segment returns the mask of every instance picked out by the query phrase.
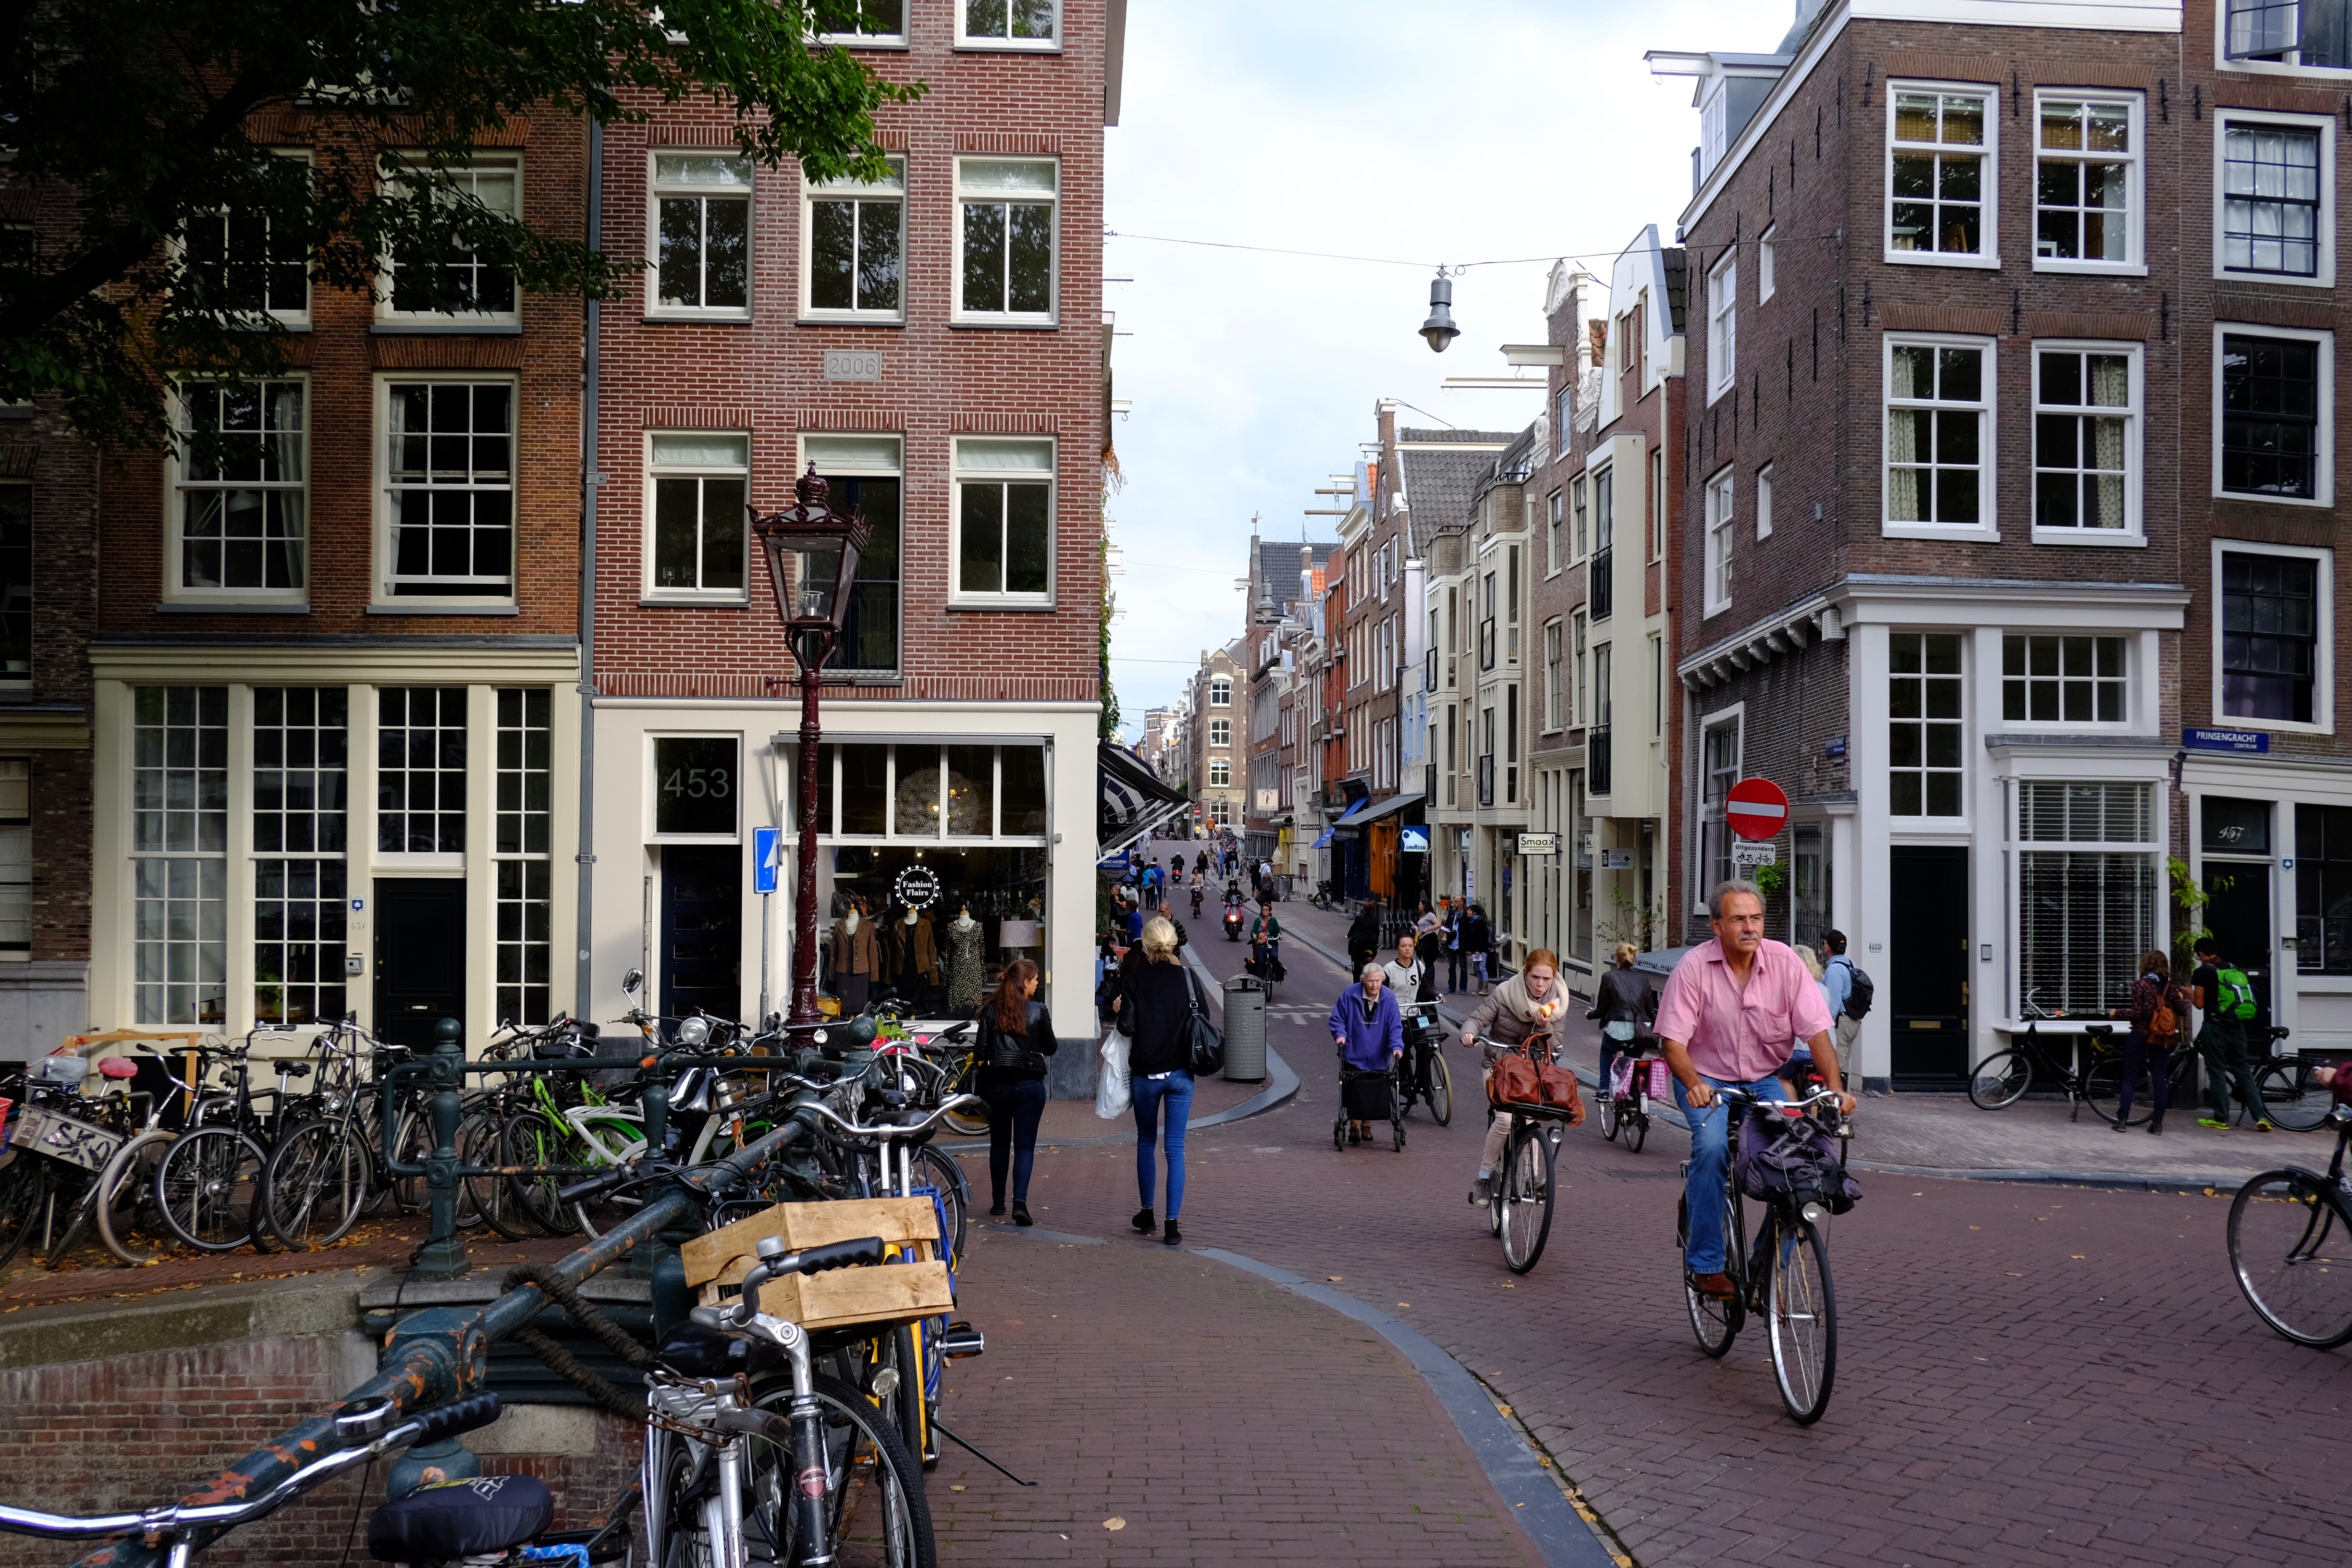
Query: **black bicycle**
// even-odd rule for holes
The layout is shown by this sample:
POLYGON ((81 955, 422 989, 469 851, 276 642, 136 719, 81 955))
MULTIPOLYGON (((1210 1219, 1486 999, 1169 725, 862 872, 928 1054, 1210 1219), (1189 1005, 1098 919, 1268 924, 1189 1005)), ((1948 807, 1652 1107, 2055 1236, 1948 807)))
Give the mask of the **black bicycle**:
POLYGON ((1440 1126, 1449 1126, 1453 1109, 1453 1089, 1450 1070, 1443 1054, 1444 1029, 1434 1000, 1407 1005, 1404 1032, 1405 1055, 1397 1073, 1400 1119, 1417 1103, 1426 1104, 1433 1121, 1440 1126))
POLYGON ((2326 1116, 2337 1131, 2334 1155, 2325 1175, 2294 1166, 2265 1172, 2250 1178, 2236 1194, 2227 1223, 2231 1270, 2253 1311, 2282 1336, 2300 1344, 2326 1350, 2352 1342, 2352 1199, 2346 1194, 2346 1155, 2352 1140, 2352 1105, 2334 1102, 2326 1116))
MULTIPOLYGON (((1750 1310, 1765 1318, 1775 1379, 1786 1410, 1799 1424, 1811 1425, 1825 1412, 1833 1384, 1837 1347, 1834 1298, 1822 1224, 1829 1215, 1821 1204, 1784 1197, 1769 1200, 1752 1249, 1748 1247, 1737 1172, 1746 1109, 1798 1110, 1818 1115, 1839 1142, 1841 1167, 1851 1135, 1851 1121, 1836 1111, 1837 1096, 1827 1089, 1787 1102, 1764 1101, 1743 1090, 1723 1087, 1714 1092, 1729 1109, 1724 1225, 1727 1271, 1734 1285, 1728 1300, 1704 1294, 1684 1267, 1685 1306, 1700 1349, 1717 1360, 1727 1354, 1750 1310)), ((1689 1237, 1688 1197, 1677 1205, 1677 1261, 1686 1258, 1689 1237)))
MULTIPOLYGON (((2041 1008, 2029 992, 2021 1011, 2027 1025, 2014 1046, 1989 1056, 1972 1069, 1968 1090, 1971 1102, 1983 1110, 2001 1110, 2021 1099, 2037 1080, 2054 1085, 2069 1100, 2070 1121, 2078 1121, 2080 1107, 2087 1101, 2103 1121, 2117 1121, 2124 1073, 2121 1054, 2109 1041, 2121 1026, 2106 1021, 2085 1022, 2082 1030, 2088 1038, 2089 1063, 2081 1069, 2049 1048, 2038 1032, 2039 1022, 2064 1020, 2065 1014, 2041 1008)), ((2144 1121, 2154 1110, 2143 1068, 2135 1099, 2136 1121, 2144 1121)))
POLYGON ((1662 1056, 1643 1055, 1638 1047, 1621 1051, 1611 1062, 1610 1080, 1596 1086, 1601 1130, 1605 1139, 1612 1142, 1622 1136, 1628 1152, 1638 1152, 1643 1145, 1650 1124, 1654 1068, 1663 1063, 1662 1056))

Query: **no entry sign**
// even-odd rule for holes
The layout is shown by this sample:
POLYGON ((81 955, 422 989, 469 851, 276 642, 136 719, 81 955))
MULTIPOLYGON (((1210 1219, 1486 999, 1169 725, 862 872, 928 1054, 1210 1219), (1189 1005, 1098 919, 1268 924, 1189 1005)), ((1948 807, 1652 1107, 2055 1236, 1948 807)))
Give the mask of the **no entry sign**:
POLYGON ((1742 838, 1759 841, 1773 838, 1786 824, 1790 811, 1788 796, 1777 784, 1759 777, 1750 777, 1736 783, 1726 795, 1726 818, 1735 833, 1742 838))

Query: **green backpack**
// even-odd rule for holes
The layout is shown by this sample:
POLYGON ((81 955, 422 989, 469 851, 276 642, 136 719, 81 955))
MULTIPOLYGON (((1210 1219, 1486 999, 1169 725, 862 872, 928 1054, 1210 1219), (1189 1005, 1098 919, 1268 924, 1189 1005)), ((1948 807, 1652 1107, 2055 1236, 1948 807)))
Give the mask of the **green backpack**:
POLYGON ((2219 967, 2216 973, 2216 993, 2212 1004, 2214 1015, 2222 1019, 2242 1022, 2250 1021, 2256 1017, 2259 1008, 2250 978, 2242 970, 2233 967, 2219 967))

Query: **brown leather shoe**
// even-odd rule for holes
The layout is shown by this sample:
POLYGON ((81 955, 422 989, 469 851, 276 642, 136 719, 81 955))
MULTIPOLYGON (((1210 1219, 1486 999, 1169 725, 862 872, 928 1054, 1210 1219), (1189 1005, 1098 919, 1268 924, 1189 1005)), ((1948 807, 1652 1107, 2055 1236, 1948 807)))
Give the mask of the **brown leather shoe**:
POLYGON ((1719 1271, 1704 1275, 1690 1276, 1690 1284, 1700 1294, 1712 1300, 1732 1300, 1736 1293, 1734 1283, 1727 1273, 1719 1271))

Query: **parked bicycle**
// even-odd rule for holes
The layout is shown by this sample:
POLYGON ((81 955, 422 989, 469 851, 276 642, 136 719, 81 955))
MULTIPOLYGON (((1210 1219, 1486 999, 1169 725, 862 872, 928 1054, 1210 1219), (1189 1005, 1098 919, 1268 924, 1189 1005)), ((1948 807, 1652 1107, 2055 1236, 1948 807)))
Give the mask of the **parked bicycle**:
MULTIPOLYGON (((1969 1098, 1979 1110, 2000 1110, 2021 1100, 2037 1081, 2053 1084, 2069 1100, 2070 1121, 2076 1121, 2084 1102, 2111 1124, 2117 1121, 2123 1070, 2121 1052, 2109 1043, 2121 1026, 2105 1021, 2087 1021, 2082 1026, 2090 1060, 2079 1072, 2074 1062, 2054 1053, 2040 1035, 2039 1025, 2066 1019, 2063 1011, 2051 1012, 2037 1003, 2038 989, 2028 992, 2021 1011, 2027 1025, 2011 1047, 1991 1054, 1972 1069, 1969 1086, 1969 1098)), ((2143 1090, 2137 1098, 2137 1121, 2152 1113, 2152 1097, 2143 1090)))
MULTIPOLYGON (((1784 1195, 1767 1201, 1753 1248, 1748 1248, 1738 1173, 1746 1109, 1763 1107, 1816 1114, 1838 1141, 1841 1169, 1851 1136, 1851 1121, 1835 1111, 1840 1096, 1826 1089, 1790 1101, 1765 1101, 1743 1090, 1726 1087, 1714 1091, 1730 1109, 1725 1193, 1726 1270, 1734 1283, 1733 1296, 1722 1300, 1700 1292, 1685 1270, 1683 1276, 1686 1309, 1698 1345, 1710 1359, 1725 1356, 1751 1310, 1765 1318, 1776 1384, 1787 1412, 1801 1425, 1811 1425, 1826 1411, 1834 1380, 1837 1347, 1834 1298, 1822 1225, 1829 1215, 1822 1204, 1784 1195)), ((1677 1202, 1677 1266, 1686 1254, 1689 1236, 1688 1197, 1677 1202)))
POLYGON ((2352 1342, 2352 1198, 2347 1195, 2346 1149, 2352 1144, 2352 1106, 2333 1096, 2326 1120, 2336 1129, 2334 1154, 2325 1174, 2293 1166, 2261 1173, 2242 1184, 2232 1203, 2227 1225, 2231 1271, 2253 1311, 2279 1334, 2297 1343, 2327 1350, 2352 1342))

